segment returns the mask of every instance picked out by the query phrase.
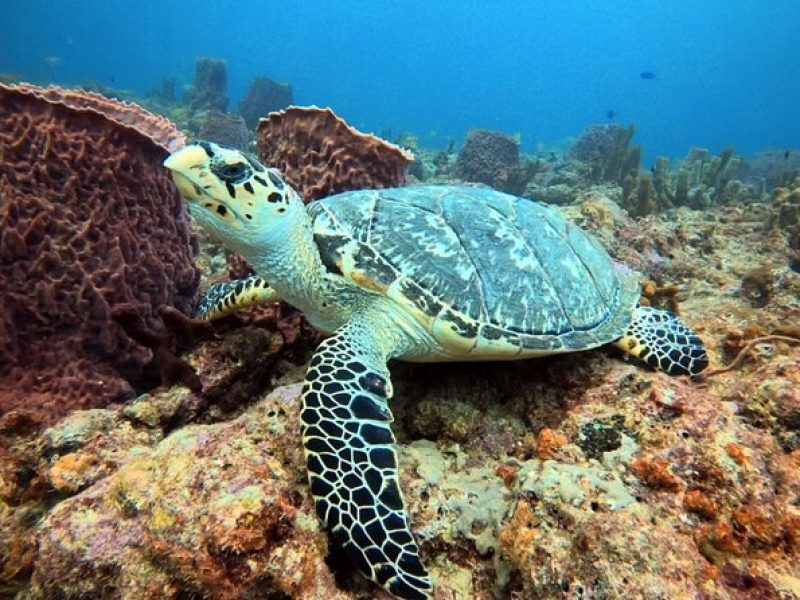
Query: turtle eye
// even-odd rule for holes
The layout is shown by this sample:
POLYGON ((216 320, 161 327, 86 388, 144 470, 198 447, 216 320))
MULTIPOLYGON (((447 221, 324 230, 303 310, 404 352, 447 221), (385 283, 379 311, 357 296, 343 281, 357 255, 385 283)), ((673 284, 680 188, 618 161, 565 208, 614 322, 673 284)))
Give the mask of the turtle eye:
POLYGON ((234 183, 239 183, 248 178, 252 172, 251 167, 245 163, 235 163, 233 164, 225 164, 216 170, 216 174, 222 179, 227 182, 234 183))

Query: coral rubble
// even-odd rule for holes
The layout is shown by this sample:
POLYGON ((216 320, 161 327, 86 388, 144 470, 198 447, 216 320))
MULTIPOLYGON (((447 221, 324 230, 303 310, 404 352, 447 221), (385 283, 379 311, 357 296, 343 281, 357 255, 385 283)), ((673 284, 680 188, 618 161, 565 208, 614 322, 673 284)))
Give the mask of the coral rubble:
POLYGON ((406 169, 413 160, 412 153, 373 135, 362 133, 353 128, 327 108, 293 106, 281 111, 272 113, 258 124, 256 135, 259 155, 264 164, 280 169, 287 180, 307 201, 350 190, 381 188, 399 186, 405 183, 406 169))
POLYGON ((46 423, 77 407, 98 406, 133 393, 125 378, 135 377, 150 358, 149 351, 133 342, 110 319, 111 310, 120 303, 129 303, 148 324, 158 322, 157 307, 168 304, 188 311, 198 281, 188 217, 172 182, 159 166, 167 148, 182 143, 182 136, 165 119, 151 115, 138 106, 111 101, 95 94, 26 85, 0 88, 0 221, 3 233, 0 243, 0 331, 0 414, 28 406, 46 423))

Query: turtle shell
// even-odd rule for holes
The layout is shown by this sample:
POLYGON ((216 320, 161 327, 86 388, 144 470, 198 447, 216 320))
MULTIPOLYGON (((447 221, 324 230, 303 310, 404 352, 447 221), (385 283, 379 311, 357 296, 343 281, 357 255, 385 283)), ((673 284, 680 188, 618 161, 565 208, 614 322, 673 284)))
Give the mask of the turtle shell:
POLYGON ((366 288, 397 300, 455 357, 500 358, 513 354, 533 355, 590 348, 619 338, 630 321, 639 295, 635 276, 615 262, 593 238, 546 205, 484 188, 428 185, 342 193, 308 205, 317 244, 325 266, 366 288))

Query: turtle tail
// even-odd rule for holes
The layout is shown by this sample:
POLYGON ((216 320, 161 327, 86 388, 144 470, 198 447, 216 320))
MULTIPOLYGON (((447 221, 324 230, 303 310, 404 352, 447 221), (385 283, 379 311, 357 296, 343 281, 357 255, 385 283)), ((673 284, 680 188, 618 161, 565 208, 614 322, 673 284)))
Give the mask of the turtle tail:
POLYGON ((671 375, 695 375, 703 371, 709 363, 706 351, 702 341, 693 330, 674 313, 639 305, 634 311, 634 317, 627 331, 614 343, 617 347, 647 363, 653 368, 657 368, 671 375))

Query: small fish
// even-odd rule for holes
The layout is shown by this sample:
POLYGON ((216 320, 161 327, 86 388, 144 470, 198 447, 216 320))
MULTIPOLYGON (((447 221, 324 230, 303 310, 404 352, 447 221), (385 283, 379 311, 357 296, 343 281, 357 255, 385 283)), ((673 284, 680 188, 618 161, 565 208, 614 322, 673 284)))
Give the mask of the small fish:
POLYGON ((654 72, 650 71, 644 71, 639 74, 639 75, 641 79, 647 80, 651 80, 656 78, 656 74, 654 72))
POLYGON ((616 116, 616 114, 614 110, 608 110, 606 113, 606 117, 609 119, 613 120, 616 116))
POLYGON ((788 150, 787 149, 784 153, 784 160, 788 160, 790 155, 790 151, 788 150))

